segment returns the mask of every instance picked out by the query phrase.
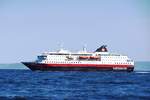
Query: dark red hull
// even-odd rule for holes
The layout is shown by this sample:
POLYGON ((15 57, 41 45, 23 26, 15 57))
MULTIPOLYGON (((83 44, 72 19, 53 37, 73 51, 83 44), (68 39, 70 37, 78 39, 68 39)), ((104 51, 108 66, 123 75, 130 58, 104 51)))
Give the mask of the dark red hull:
POLYGON ((33 71, 37 70, 46 71, 114 71, 112 70, 119 71, 128 71, 130 72, 134 70, 134 66, 128 65, 110 65, 102 64, 104 65, 100 64, 102 65, 92 64, 41 64, 33 62, 22 62, 23 64, 33 71))

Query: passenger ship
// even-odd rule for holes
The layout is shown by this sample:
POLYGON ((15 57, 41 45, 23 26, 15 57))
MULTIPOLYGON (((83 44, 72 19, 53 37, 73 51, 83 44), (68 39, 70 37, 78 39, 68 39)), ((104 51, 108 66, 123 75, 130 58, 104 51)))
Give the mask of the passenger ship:
POLYGON ((40 54, 42 55, 37 56, 37 60, 33 62, 21 62, 25 65, 30 69, 34 71, 36 70, 47 71, 107 71, 114 71, 112 70, 119 71, 128 71, 130 72, 134 70, 134 61, 124 55, 112 53, 108 52, 106 45, 103 45, 95 51, 93 52, 87 52, 85 48, 81 51, 75 53, 67 51, 68 50, 60 49, 59 51, 55 52, 47 52, 40 54))

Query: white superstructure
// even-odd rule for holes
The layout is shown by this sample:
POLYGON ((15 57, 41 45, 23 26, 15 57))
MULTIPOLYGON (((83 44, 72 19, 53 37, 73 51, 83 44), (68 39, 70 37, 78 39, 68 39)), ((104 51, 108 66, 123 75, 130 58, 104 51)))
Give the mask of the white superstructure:
POLYGON ((37 60, 33 62, 21 62, 29 68, 34 71, 34 70, 51 71, 93 71, 108 70, 110 71, 115 70, 124 71, 128 71, 130 72, 134 70, 134 61, 124 55, 112 53, 108 52, 108 51, 105 45, 103 45, 95 51, 93 52, 87 52, 85 48, 84 47, 83 51, 77 52, 69 52, 68 50, 60 49, 59 51, 55 52, 47 52, 43 53, 37 57, 37 60))
POLYGON ((118 65, 134 65, 134 61, 129 58, 127 58, 129 57, 124 55, 112 53, 104 51, 100 51, 90 52, 82 51, 74 53, 70 52, 66 50, 60 49, 62 50, 60 50, 56 52, 46 52, 38 56, 38 60, 37 58, 36 62, 41 63, 45 63, 49 64, 53 63, 56 64, 54 63, 65 64, 101 64, 118 65))

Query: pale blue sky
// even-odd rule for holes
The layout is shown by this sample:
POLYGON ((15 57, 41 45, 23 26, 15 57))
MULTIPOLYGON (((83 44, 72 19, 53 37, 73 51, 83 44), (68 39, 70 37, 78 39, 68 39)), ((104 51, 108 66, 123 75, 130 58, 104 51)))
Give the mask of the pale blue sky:
POLYGON ((45 51, 54 51, 59 49, 59 42, 63 43, 64 48, 71 50, 80 50, 85 43, 89 51, 93 51, 103 44, 107 44, 110 52, 116 52, 127 55, 135 60, 148 60, 150 61, 150 24, 150 0, 23 0, 1 0, 0 3, 0 63, 8 63, 26 61, 34 60, 37 55, 45 51))

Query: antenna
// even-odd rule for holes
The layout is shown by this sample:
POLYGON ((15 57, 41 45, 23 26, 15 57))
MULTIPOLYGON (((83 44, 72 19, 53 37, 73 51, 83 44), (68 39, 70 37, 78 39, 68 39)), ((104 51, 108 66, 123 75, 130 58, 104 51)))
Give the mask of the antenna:
POLYGON ((85 43, 83 46, 83 51, 86 52, 87 50, 86 49, 87 45, 85 43))
POLYGON ((59 49, 57 50, 62 50, 63 48, 63 43, 59 42, 58 45, 59 45, 59 49))
POLYGON ((63 49, 63 43, 60 43, 60 49, 63 49))

